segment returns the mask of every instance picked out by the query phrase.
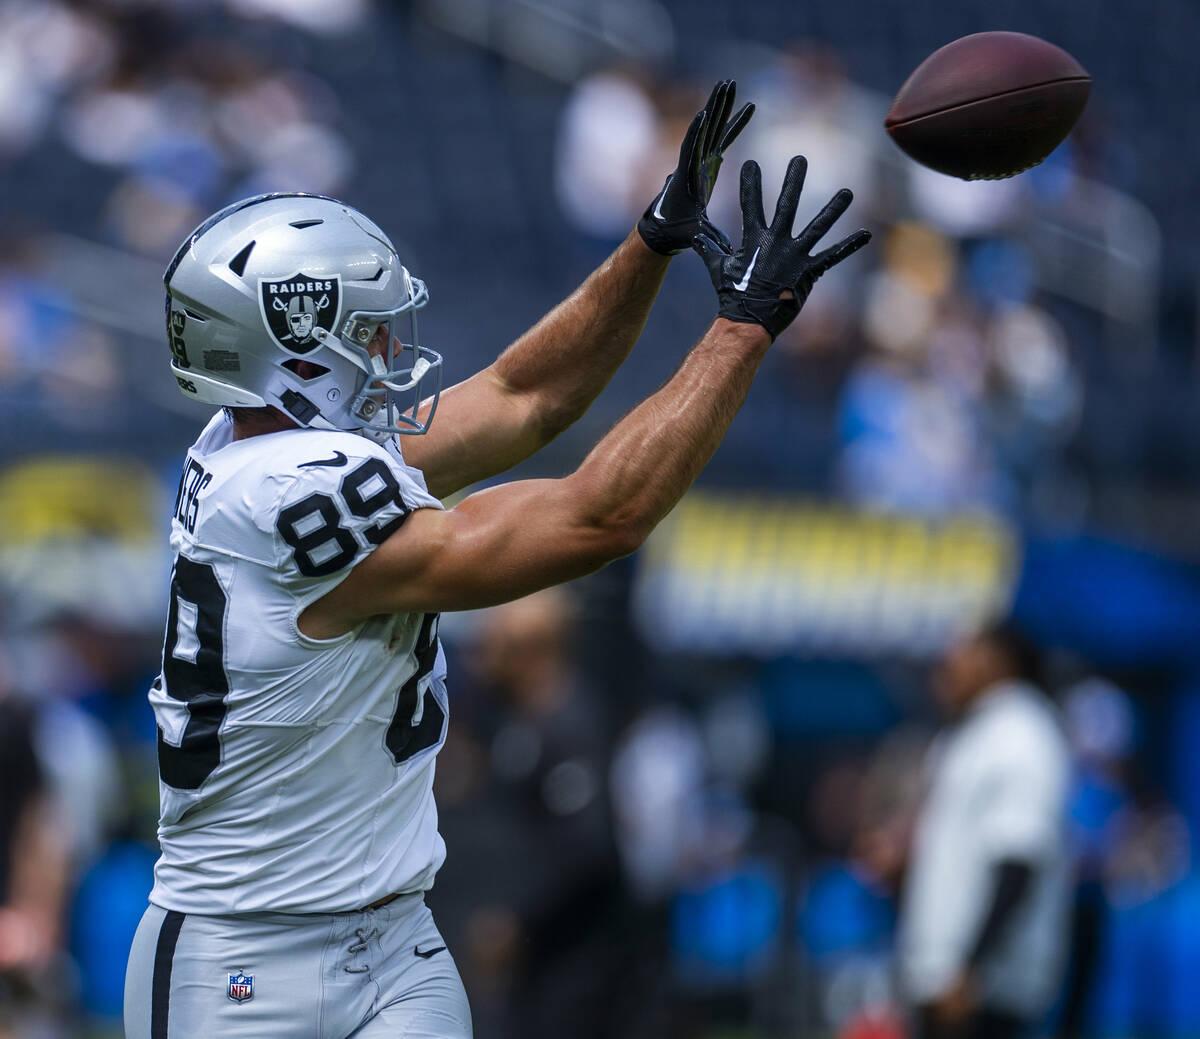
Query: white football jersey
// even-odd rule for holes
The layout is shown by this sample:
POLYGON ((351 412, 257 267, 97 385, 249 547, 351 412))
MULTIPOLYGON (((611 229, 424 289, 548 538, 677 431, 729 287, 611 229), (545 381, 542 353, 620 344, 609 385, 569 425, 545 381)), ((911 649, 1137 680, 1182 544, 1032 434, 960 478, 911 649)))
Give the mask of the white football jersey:
POLYGON ((376 616, 337 639, 313 640, 297 630, 298 614, 333 588, 415 508, 442 508, 426 491, 421 473, 405 465, 396 444, 381 446, 355 434, 301 428, 234 441, 231 422, 219 412, 189 451, 176 503, 170 543, 176 552, 161 672, 150 693, 159 729, 161 855, 150 900, 161 907, 191 914, 353 911, 392 893, 427 890, 445 856, 432 793, 435 758, 444 740, 448 718, 444 659, 437 637, 437 615, 376 616))

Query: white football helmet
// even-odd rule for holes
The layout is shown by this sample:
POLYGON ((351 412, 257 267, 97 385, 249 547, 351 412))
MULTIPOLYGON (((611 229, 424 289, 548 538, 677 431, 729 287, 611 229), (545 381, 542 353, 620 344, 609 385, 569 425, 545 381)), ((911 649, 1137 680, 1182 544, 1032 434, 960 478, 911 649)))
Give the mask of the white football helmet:
POLYGON ((265 194, 229 205, 205 221, 182 244, 165 272, 168 339, 173 353, 172 370, 181 391, 190 398, 225 407, 277 407, 301 425, 355 431, 380 441, 395 433, 424 434, 433 417, 441 387, 441 355, 418 344, 416 311, 428 301, 427 287, 401 264, 393 245, 379 227, 351 207, 323 195, 265 194), (367 351, 380 326, 386 324, 388 346, 381 357, 367 351), (402 314, 409 317, 412 332, 403 343, 395 325, 402 314), (425 396, 434 402, 424 423, 416 415, 425 396), (318 375, 298 364, 301 360, 319 366, 318 375))

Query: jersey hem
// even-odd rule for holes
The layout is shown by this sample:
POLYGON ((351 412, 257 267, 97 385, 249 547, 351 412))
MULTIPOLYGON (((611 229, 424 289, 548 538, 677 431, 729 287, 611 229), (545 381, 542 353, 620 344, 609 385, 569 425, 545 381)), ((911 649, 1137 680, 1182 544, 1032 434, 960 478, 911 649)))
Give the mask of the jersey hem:
MULTIPOLYGON (((248 909, 228 910, 189 907, 192 903, 180 903, 168 904, 160 899, 156 899, 153 894, 148 900, 149 904, 165 911, 176 912, 190 916, 213 917, 240 917, 270 915, 308 918, 326 915, 345 915, 367 911, 367 903, 349 908, 308 907, 300 908, 288 908, 266 907, 248 909)), ((431 884, 424 888, 395 892, 397 902, 407 898, 419 897, 423 899, 427 892, 433 888, 431 884)), ((387 897, 388 893, 378 897, 387 897)))

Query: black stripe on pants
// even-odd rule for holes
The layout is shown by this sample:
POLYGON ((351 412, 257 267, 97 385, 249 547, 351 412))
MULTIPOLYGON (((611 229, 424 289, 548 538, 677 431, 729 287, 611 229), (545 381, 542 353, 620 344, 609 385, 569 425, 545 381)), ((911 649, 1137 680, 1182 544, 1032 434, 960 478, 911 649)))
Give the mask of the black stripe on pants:
POLYGON ((174 911, 167 911, 159 932, 156 948, 152 978, 151 1039, 168 1039, 169 1001, 173 958, 185 914, 174 911))

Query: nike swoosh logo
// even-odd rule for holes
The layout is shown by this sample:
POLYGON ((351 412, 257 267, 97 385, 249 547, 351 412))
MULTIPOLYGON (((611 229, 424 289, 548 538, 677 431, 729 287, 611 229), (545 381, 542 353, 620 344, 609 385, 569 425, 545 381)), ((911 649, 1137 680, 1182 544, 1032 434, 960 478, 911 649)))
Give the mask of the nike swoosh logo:
POLYGON ((752 272, 755 266, 760 249, 756 248, 751 260, 741 280, 733 286, 734 290, 741 292, 746 292, 752 272))
POLYGON ((663 220, 665 219, 661 211, 662 202, 673 178, 673 173, 664 185, 663 190, 657 200, 652 215, 655 219, 663 220))
POLYGON ((335 451, 333 458, 318 460, 300 464, 298 468, 311 467, 341 467, 347 464, 348 460, 347 456, 341 451, 335 451))
POLYGON ((442 945, 425 951, 421 951, 418 946, 414 946, 414 953, 417 957, 427 959, 431 957, 437 953, 445 950, 446 946, 442 945))

